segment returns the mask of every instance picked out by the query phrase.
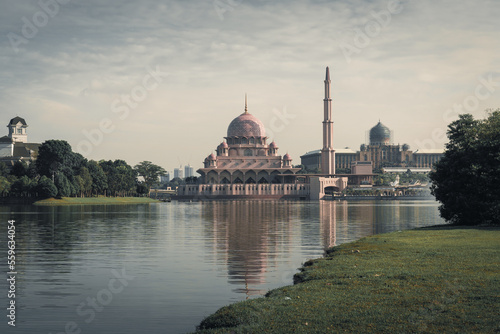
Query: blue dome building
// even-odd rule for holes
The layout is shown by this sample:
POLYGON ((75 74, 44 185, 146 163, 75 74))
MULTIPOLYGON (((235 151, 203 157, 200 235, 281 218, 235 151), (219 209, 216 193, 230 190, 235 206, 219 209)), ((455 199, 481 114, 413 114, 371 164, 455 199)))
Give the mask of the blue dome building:
POLYGON ((391 133, 390 129, 379 121, 377 125, 376 125, 370 130, 369 135, 370 141, 370 145, 390 145, 391 141, 391 133))

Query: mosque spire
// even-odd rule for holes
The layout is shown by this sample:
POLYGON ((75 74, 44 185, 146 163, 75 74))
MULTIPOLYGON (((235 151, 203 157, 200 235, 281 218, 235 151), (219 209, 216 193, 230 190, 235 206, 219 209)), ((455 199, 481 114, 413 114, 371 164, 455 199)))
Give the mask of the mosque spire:
POLYGON ((248 114, 247 101, 247 95, 245 92, 245 112, 243 113, 248 114))
POLYGON ((335 174, 335 152, 333 146, 333 119, 332 110, 331 87, 331 82, 330 78, 329 67, 326 67, 326 74, 324 83, 325 87, 324 110, 323 133, 323 148, 321 151, 321 167, 322 173, 327 175, 331 175, 335 174))

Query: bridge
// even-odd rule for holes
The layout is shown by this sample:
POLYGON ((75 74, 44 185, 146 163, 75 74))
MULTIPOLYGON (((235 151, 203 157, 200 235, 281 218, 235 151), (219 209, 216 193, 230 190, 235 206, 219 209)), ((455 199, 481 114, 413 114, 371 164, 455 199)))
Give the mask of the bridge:
POLYGON ((166 199, 171 198, 171 197, 176 195, 176 193, 177 193, 175 189, 174 190, 169 188, 165 189, 151 189, 149 195, 150 198, 159 199, 166 199))

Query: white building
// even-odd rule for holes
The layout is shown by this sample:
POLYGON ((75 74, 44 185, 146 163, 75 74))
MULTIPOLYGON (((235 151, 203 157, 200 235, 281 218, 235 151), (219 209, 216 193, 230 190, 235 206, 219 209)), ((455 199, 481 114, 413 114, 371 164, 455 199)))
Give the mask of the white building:
POLYGON ((16 161, 23 161, 29 164, 35 160, 37 156, 39 147, 42 144, 36 143, 28 143, 27 130, 28 125, 24 119, 17 116, 9 121, 8 128, 8 135, 4 136, 0 138, 0 161, 12 166, 16 161))

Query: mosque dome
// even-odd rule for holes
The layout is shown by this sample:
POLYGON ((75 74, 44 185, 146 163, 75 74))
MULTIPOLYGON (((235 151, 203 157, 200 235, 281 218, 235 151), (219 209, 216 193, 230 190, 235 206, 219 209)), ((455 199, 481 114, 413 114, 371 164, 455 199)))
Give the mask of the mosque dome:
POLYGON ((278 148, 277 144, 273 141, 269 146, 271 148, 278 148))
POLYGON ((292 160, 291 156, 287 153, 286 153, 283 158, 283 160, 292 160))
POLYGON ((370 137, 370 143, 371 145, 382 144, 388 144, 390 143, 391 133, 389 128, 384 125, 379 121, 378 124, 371 128, 369 135, 370 137))
POLYGON ((235 118, 230 124, 227 131, 227 137, 265 137, 265 127, 259 119, 245 111, 246 112, 235 118))
POLYGON ((228 144, 226 142, 222 142, 222 143, 218 145, 217 149, 223 149, 228 148, 228 144))

